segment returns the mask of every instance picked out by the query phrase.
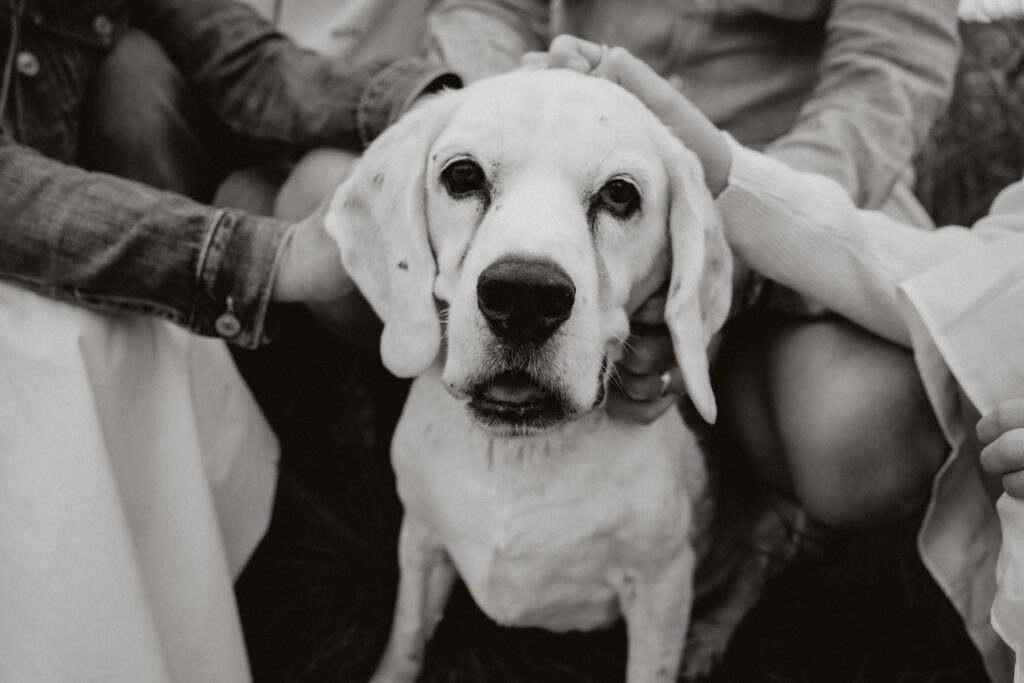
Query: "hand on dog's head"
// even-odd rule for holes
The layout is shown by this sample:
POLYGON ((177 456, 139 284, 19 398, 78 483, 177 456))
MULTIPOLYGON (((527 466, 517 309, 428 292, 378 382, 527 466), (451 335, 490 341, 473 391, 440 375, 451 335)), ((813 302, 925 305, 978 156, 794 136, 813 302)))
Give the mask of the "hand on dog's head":
POLYGON ((708 375, 707 342, 726 319, 730 302, 731 259, 697 159, 633 96, 611 83, 564 70, 508 74, 477 82, 463 90, 444 93, 411 112, 371 145, 354 174, 336 190, 327 226, 339 245, 344 265, 385 325, 380 351, 386 368, 400 376, 417 376, 437 360, 446 337, 444 378, 451 392, 471 398, 481 391, 513 410, 555 397, 567 418, 590 410, 600 399, 628 332, 628 308, 654 291, 661 280, 669 279, 666 318, 687 391, 703 417, 712 422, 717 413, 708 375))

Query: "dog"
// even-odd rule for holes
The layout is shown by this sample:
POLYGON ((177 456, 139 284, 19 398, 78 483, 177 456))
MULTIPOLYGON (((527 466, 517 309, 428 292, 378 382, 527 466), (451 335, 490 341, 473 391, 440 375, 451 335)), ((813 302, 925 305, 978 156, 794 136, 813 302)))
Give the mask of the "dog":
MULTIPOLYGON (((636 98, 612 82, 563 70, 509 73, 441 94, 410 112, 372 144, 352 175, 335 192, 326 221, 347 270, 384 324, 380 345, 382 361, 396 376, 415 377, 390 449, 404 514, 399 541, 400 579, 392 632, 373 681, 414 681, 457 575, 462 577, 478 606, 498 624, 562 630, 596 630, 624 616, 628 637, 627 682, 675 681, 687 638, 697 565, 712 508, 703 449, 677 410, 671 409, 649 425, 627 424, 608 415, 603 405, 629 337, 629 314, 667 282, 666 320, 689 399, 704 421, 715 422, 716 406, 708 371, 707 345, 728 317, 731 301, 731 257, 697 158, 636 98)), ((760 577, 726 607, 730 633, 759 593, 760 577)), ((728 634, 712 638, 716 645, 687 658, 684 675, 703 674, 728 634)))

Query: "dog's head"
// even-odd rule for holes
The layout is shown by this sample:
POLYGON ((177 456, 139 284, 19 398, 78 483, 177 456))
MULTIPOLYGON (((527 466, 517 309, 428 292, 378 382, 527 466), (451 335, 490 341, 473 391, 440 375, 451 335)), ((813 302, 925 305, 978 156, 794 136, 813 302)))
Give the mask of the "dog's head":
POLYGON ((548 427, 587 412, 603 401, 613 363, 622 357, 630 313, 669 278, 666 318, 687 391, 705 420, 714 421, 716 409, 708 375, 707 342, 724 321, 729 308, 731 260, 698 161, 635 97, 611 82, 566 71, 517 72, 477 82, 464 90, 445 93, 407 115, 369 148, 353 175, 335 193, 327 228, 339 243, 344 265, 385 325, 380 350, 385 367, 399 376, 417 376, 434 362, 446 340, 443 379, 450 393, 467 401, 474 417, 501 433, 524 433, 548 427))

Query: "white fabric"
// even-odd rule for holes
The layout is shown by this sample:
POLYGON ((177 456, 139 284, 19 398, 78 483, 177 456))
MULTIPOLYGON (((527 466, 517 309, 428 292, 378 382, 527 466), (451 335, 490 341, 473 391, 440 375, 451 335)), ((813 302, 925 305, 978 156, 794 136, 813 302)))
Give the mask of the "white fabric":
POLYGON ((53 683, 62 681, 226 683, 251 679, 231 584, 267 527, 276 479, 277 444, 220 341, 198 338, 154 318, 108 316, 54 301, 8 285, 0 286, 0 681, 53 683))
MULTIPOLYGON (((932 356, 941 356, 947 373, 955 378, 972 406, 983 415, 1005 400, 1024 396, 1024 233, 1001 240, 953 259, 910 280, 902 286, 916 319, 915 347, 932 356)), ((996 503, 1003 536, 995 577, 998 588, 991 612, 993 626, 1017 654, 1014 683, 1024 683, 1024 661, 1020 658, 1024 639, 1024 502, 1003 494, 996 503)), ((973 424, 969 421, 964 427, 963 444, 974 444, 973 424)), ((956 414, 944 417, 943 424, 962 425, 956 414)), ((970 450, 970 458, 976 458, 977 448, 970 450)), ((1020 216, 1024 223, 1024 205, 1022 201, 1020 216)))
MULTIPOLYGON (((980 472, 974 426, 979 409, 988 409, 995 399, 1024 393, 1024 181, 1002 192, 989 215, 970 230, 952 225, 927 232, 901 224, 881 213, 857 210, 839 184, 821 176, 801 173, 733 143, 733 164, 728 187, 718 199, 730 245, 743 261, 766 276, 798 290, 810 292, 834 310, 886 338, 913 347, 925 387, 952 451, 934 481, 933 494, 918 539, 923 561, 958 610, 994 681, 1008 681, 1012 676, 1013 656, 993 630, 989 615, 996 589, 996 559, 1000 546, 1000 530, 994 502, 997 482, 980 472), (961 400, 961 384, 970 400, 961 400)), ((996 604, 996 625, 1014 648, 1020 648, 1024 609, 1022 526, 1019 504, 1003 501, 998 505, 1008 540, 1000 564, 1000 600, 996 604)))

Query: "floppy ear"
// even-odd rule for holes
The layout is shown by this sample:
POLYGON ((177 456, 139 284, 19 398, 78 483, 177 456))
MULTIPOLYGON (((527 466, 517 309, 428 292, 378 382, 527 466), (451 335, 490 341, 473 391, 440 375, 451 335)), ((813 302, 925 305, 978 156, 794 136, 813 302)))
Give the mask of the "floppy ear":
POLYGON ((671 274, 665 313, 675 353, 688 394, 701 416, 712 424, 718 415, 710 380, 707 347, 710 340, 727 319, 731 303, 731 282, 732 260, 713 199, 705 186, 701 165, 694 154, 673 138, 668 161, 668 171, 671 181, 669 236, 672 254, 671 274))
POLYGON ((412 377, 426 371, 440 351, 441 329, 433 295, 436 267, 427 232, 425 198, 425 172, 429 149, 447 123, 456 103, 458 93, 445 93, 414 110, 388 129, 368 148, 351 175, 335 192, 326 219, 327 230, 339 246, 343 266, 384 324, 380 347, 382 362, 389 371, 400 377, 412 377))

